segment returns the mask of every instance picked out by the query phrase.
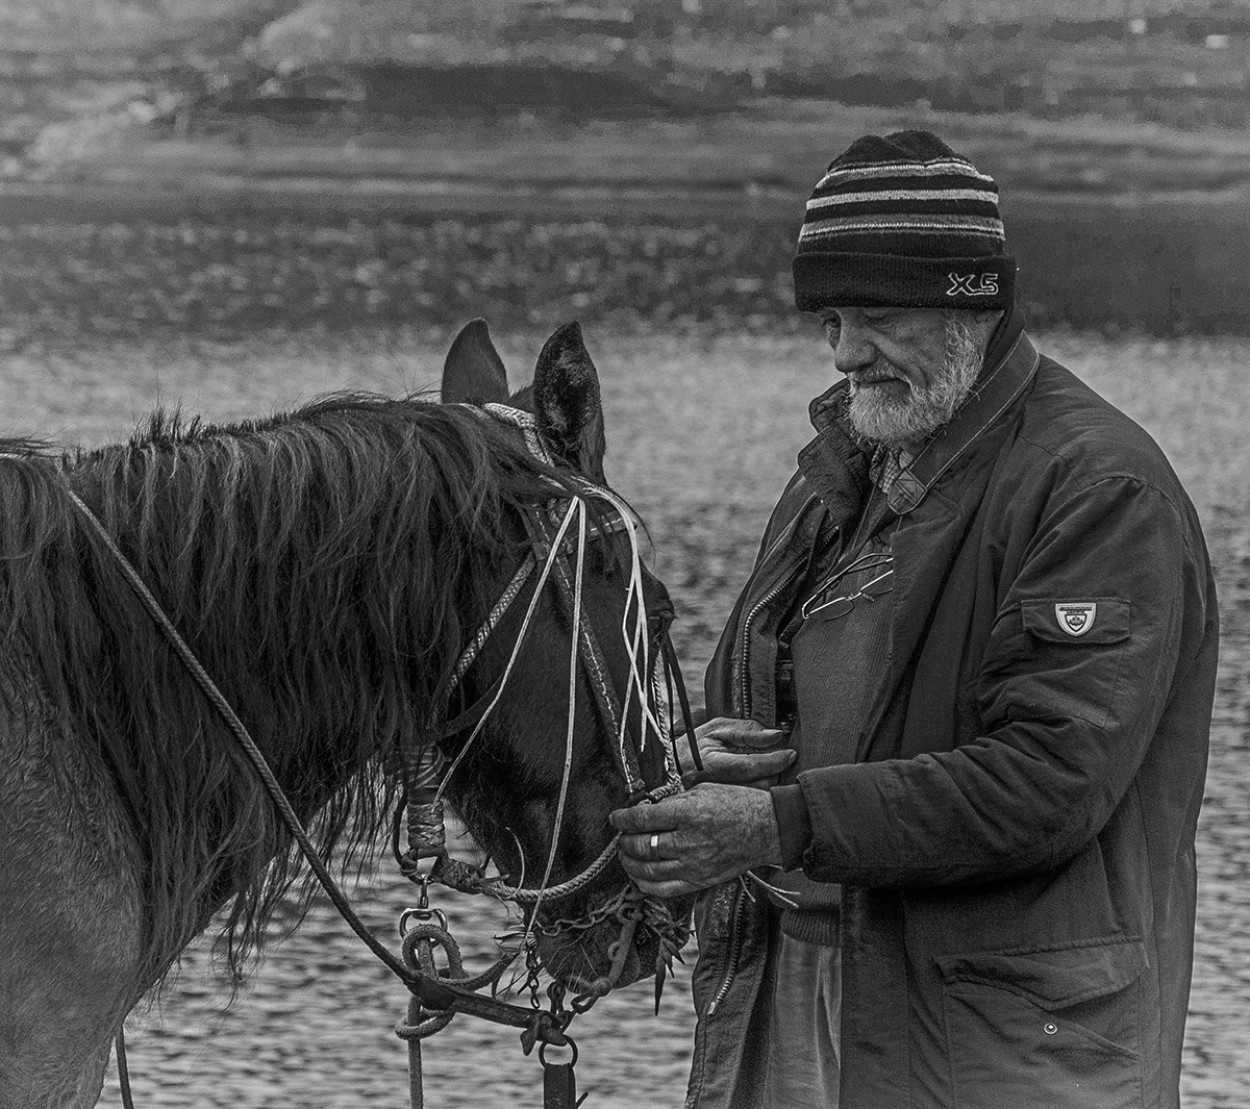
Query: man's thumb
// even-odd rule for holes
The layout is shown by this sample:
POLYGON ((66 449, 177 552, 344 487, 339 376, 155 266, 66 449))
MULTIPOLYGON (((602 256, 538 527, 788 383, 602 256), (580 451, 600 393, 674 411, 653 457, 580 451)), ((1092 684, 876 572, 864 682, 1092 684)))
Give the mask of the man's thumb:
POLYGON ((747 731, 741 735, 746 745, 757 748, 768 748, 777 747, 785 741, 787 733, 784 729, 761 727, 747 731))

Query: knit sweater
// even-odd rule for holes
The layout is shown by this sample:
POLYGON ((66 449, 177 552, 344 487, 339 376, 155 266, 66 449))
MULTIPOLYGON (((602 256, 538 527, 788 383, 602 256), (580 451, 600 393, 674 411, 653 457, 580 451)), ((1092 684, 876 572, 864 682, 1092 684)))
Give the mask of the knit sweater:
MULTIPOLYGON (((770 896, 781 912, 781 931, 807 942, 829 945, 837 944, 839 885, 810 880, 801 870, 801 855, 810 835, 796 777, 803 771, 850 762, 877 677, 888 670, 890 658, 890 593, 893 575, 889 524, 870 505, 864 516, 881 529, 866 538, 853 529, 813 556, 779 638, 779 715, 791 708, 793 724, 789 742, 799 755, 773 793, 783 843, 783 871, 770 877, 770 883, 782 892, 770 896)), ((880 480, 879 465, 873 475, 880 480)))

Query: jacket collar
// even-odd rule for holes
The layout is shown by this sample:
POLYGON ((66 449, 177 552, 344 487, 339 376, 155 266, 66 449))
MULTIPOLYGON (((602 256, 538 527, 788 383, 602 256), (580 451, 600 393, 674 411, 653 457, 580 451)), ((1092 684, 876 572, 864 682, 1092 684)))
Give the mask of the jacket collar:
MULTIPOLYGON (((971 447, 978 437, 1010 408, 1032 381, 1040 358, 1024 331, 1021 312, 1014 309, 1005 316, 991 340, 977 385, 950 422, 937 432, 907 464, 887 491, 890 508, 900 516, 914 510, 944 473, 971 447)), ((799 469, 836 518, 857 507, 868 485, 870 447, 852 431, 848 417, 849 383, 843 380, 812 402, 809 413, 819 435, 798 454, 799 469)))

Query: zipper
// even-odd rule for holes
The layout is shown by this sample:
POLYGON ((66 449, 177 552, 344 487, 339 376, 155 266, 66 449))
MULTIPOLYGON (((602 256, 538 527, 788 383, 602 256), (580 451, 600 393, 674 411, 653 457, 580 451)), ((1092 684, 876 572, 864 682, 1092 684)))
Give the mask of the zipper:
MULTIPOLYGON (((749 654, 749 639, 752 623, 761 610, 804 572, 806 563, 801 560, 754 604, 743 618, 740 641, 740 712, 743 717, 749 717, 751 708, 749 654)), ((725 976, 704 1013, 705 1019, 710 1019, 726 996, 737 974, 744 937, 742 925, 748 894, 743 886, 735 891, 736 901, 730 923, 729 944, 729 963, 725 976)), ((800 512, 766 554, 765 559, 785 541, 797 525, 802 513, 800 512)))
MULTIPOLYGON (((751 709, 749 654, 749 640, 751 625, 762 609, 805 572, 807 560, 801 558, 783 578, 764 594, 746 614, 742 622, 740 641, 740 670, 739 691, 741 698, 740 714, 744 717, 749 717, 751 709)), ((790 542, 810 502, 798 510, 794 518, 777 538, 759 562, 762 566, 776 552, 790 542)), ((841 528, 837 526, 836 531, 840 532, 841 528)))
POLYGON ((743 938, 741 923, 746 905, 745 891, 741 887, 735 893, 736 901, 733 915, 730 922, 729 947, 729 965, 721 984, 705 1012, 705 1019, 710 1019, 726 996, 737 974, 743 938))
POLYGON ((803 564, 799 564, 760 599, 751 609, 743 620, 740 641, 740 680, 741 712, 744 717, 749 716, 751 708, 749 657, 749 638, 752 622, 762 609, 786 588, 800 575, 803 569, 803 564))

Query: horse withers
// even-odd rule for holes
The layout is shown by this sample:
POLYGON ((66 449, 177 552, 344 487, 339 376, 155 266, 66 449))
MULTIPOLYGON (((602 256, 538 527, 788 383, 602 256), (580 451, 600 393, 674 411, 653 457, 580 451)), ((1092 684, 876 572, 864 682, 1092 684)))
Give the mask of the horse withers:
MULTIPOLYGON (((218 914, 228 966, 237 975, 262 939, 272 911, 304 873, 269 798, 216 711, 190 677, 69 495, 80 498, 138 572, 248 728, 323 855, 345 866, 381 840, 398 788, 386 771, 405 750, 439 741, 453 774, 442 787, 475 838, 516 884, 561 883, 603 855, 612 837, 606 814, 631 799, 616 756, 628 741, 639 775, 653 785, 665 779, 665 757, 645 695, 658 635, 672 615, 663 586, 639 567, 629 528, 606 526, 620 501, 594 499, 603 482, 604 433, 597 375, 575 324, 552 335, 539 358, 532 393, 513 397, 483 324, 465 330, 447 358, 443 403, 340 394, 268 420, 216 427, 157 414, 129 443, 61 457, 29 441, 0 444, 0 862, 0 1109, 77 1109, 97 1102, 112 1039, 127 1012, 160 983, 186 944, 218 914), (534 543, 534 521, 580 503, 586 506, 563 544, 577 580, 575 608, 603 645, 603 673, 573 665, 574 618, 556 590, 520 596, 464 669, 465 652, 534 543), (448 735, 447 718, 496 691, 481 726, 448 735), (625 706, 621 735, 596 711, 600 683, 625 706), (483 413, 503 403, 533 411, 532 428, 483 413)), ((550 972, 574 990, 611 977, 618 986, 649 973, 666 938, 640 926, 627 953, 619 951, 620 928, 595 908, 618 896, 626 881, 615 861, 559 903, 539 906, 533 922, 550 972)))

